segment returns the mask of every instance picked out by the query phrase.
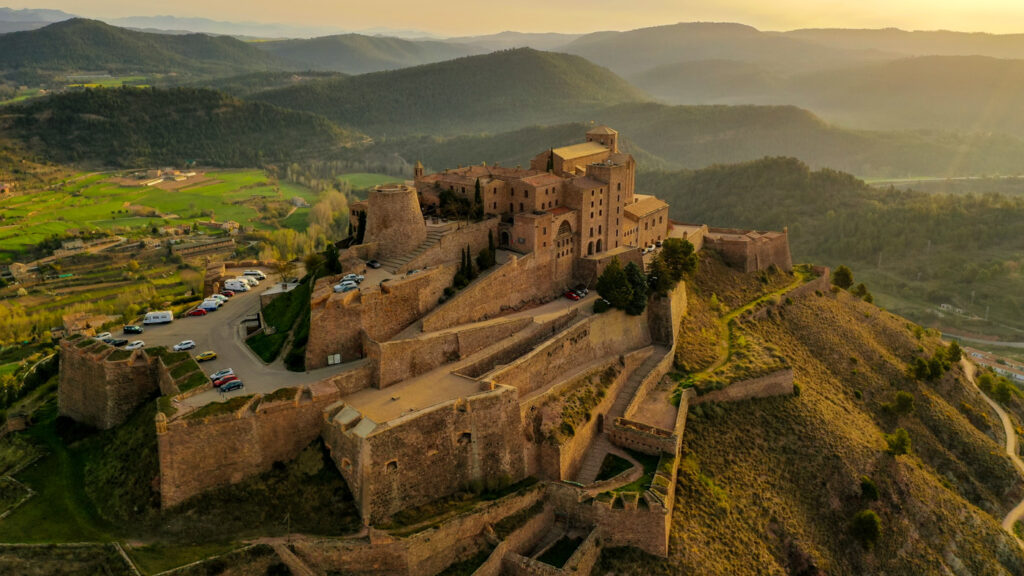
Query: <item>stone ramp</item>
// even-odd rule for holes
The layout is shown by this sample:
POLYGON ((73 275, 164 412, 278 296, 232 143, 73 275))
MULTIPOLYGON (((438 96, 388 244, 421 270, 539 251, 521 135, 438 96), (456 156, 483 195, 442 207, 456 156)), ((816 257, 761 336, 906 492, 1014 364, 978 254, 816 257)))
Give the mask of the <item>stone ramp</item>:
POLYGON ((395 273, 404 266, 425 252, 440 241, 440 240, 448 231, 440 231, 434 230, 427 233, 425 241, 412 251, 406 254, 394 257, 381 261, 382 266, 390 272, 395 273))
POLYGON ((312 569, 292 552, 284 542, 274 542, 272 547, 277 555, 283 563, 287 565, 293 575, 298 576, 322 576, 312 569))
POLYGON ((622 417, 635 395, 638 388, 645 377, 651 373, 657 365, 664 359, 665 355, 669 353, 668 349, 662 346, 654 346, 651 355, 646 359, 644 363, 633 372, 623 387, 612 406, 606 418, 606 422, 610 424, 614 422, 615 418, 622 417))

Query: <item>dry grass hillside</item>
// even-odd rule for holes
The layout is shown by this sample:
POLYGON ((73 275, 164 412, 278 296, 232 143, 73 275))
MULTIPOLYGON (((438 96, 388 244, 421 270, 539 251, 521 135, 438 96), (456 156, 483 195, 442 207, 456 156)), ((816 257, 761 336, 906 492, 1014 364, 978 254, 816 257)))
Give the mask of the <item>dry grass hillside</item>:
MULTIPOLYGON (((964 405, 987 413, 988 408, 955 365, 930 382, 908 377, 908 366, 918 357, 930 359, 941 345, 938 336, 842 292, 812 294, 773 305, 761 319, 741 315, 741 326, 777 347, 794 369, 799 390, 795 396, 704 406, 692 409, 685 436, 685 458, 681 466, 670 558, 660 560, 629 549, 605 552, 598 574, 786 574, 808 576, 823 574, 958 575, 1024 574, 1024 554, 1012 537, 1000 529, 1000 519, 1021 497, 1020 484, 993 431, 964 405), (869 509, 880 517, 880 536, 873 546, 862 544, 850 530, 854 516, 869 509), (900 428, 910 433, 911 453, 894 455, 885 437, 900 428)), ((705 297, 715 286, 703 284, 690 298, 705 297)))

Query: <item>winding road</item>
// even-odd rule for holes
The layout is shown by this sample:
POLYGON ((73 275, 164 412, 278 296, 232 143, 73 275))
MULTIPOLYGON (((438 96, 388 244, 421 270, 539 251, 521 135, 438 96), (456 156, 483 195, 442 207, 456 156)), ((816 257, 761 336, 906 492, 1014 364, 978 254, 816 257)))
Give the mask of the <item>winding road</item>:
MULTIPOLYGON (((1020 474, 1024 477, 1024 463, 1018 455, 1017 451, 1018 439, 1009 416, 1001 406, 985 394, 977 385, 975 378, 976 366, 965 358, 962 358, 961 364, 968 379, 986 401, 997 413, 1002 423, 1006 440, 1005 451, 1020 474)), ((1003 529, 1016 537, 1014 530, 1014 524, 1024 516, 1024 499, 1005 516, 1002 522, 1003 529)), ((1017 538, 1018 543, 1024 548, 1024 542, 1017 538)))

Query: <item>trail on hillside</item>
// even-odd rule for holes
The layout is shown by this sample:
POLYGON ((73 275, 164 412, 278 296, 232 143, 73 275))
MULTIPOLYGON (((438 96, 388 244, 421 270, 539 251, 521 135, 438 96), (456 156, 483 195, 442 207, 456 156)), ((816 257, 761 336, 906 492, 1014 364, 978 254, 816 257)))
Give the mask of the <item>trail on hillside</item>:
MULTIPOLYGON (((1006 440, 1005 451, 1020 474, 1024 477, 1024 463, 1017 453, 1018 438, 1008 415, 1002 407, 988 396, 977 385, 975 378, 976 366, 964 357, 961 364, 968 379, 986 401, 997 413, 1002 423, 1006 440)), ((1024 516, 1024 499, 1003 518, 1002 528, 1013 535, 1023 549, 1024 543, 1016 534, 1014 530, 1014 524, 1024 516)))

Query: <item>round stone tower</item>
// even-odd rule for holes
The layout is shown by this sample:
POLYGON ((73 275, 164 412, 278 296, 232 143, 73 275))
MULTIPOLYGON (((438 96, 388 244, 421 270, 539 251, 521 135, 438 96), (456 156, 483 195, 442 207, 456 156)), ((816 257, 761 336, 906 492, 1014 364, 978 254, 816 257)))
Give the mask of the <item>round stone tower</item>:
POLYGON ((369 194, 364 243, 379 243, 379 254, 382 259, 406 254, 412 251, 426 240, 426 226, 420 207, 416 188, 404 185, 385 185, 374 188, 369 194))

